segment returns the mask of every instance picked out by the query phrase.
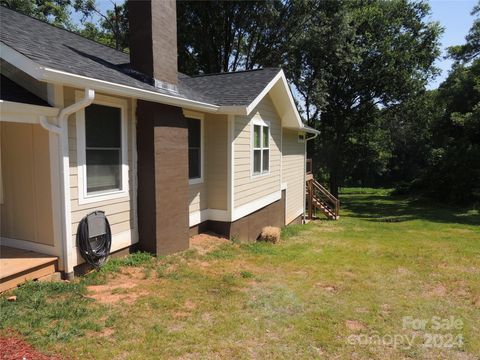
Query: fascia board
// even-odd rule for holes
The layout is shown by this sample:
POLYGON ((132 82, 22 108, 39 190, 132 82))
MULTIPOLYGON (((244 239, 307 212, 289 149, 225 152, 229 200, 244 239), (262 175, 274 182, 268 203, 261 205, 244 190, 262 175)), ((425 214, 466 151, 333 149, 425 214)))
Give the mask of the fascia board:
POLYGON ((82 88, 89 87, 101 92, 156 102, 210 112, 216 112, 220 108, 216 105, 181 98, 173 95, 161 94, 156 92, 110 82, 70 73, 42 66, 36 63, 27 57, 4 43, 0 43, 0 57, 31 76, 37 80, 82 88))

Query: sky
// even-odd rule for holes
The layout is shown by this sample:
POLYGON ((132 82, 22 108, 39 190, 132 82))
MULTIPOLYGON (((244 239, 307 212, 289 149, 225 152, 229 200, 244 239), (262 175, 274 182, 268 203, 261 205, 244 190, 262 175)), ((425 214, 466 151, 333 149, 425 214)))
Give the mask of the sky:
MULTIPOLYGON (((441 70, 441 74, 428 84, 429 89, 437 88, 440 83, 447 77, 452 64, 451 59, 444 59, 446 52, 446 48, 450 46, 463 44, 466 36, 473 22, 473 18, 470 14, 473 8, 476 4, 478 0, 429 0, 431 7, 432 13, 429 20, 434 21, 438 21, 445 30, 441 38, 441 44, 442 54, 439 60, 437 60, 436 65, 441 70)), ((112 8, 112 3, 108 0, 95 0, 102 12, 112 8)), ((80 21, 80 16, 74 12, 72 14, 74 21, 80 21)), ((121 0, 117 0, 116 3, 121 3, 121 0)))
POLYGON ((436 62, 436 66, 441 69, 442 73, 434 80, 429 83, 428 88, 431 89, 437 88, 440 83, 448 76, 448 72, 452 64, 452 60, 443 58, 446 54, 445 49, 450 46, 465 44, 465 37, 473 23, 473 18, 470 14, 477 1, 475 0, 430 0, 432 14, 429 18, 433 21, 438 21, 445 30, 441 39, 442 57, 436 62))

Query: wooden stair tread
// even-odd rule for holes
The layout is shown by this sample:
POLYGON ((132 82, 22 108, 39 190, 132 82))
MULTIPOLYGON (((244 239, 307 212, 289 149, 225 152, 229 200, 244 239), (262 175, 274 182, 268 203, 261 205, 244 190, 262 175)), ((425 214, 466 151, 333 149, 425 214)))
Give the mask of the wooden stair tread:
POLYGON ((334 220, 338 219, 339 202, 337 198, 332 195, 328 190, 315 180, 312 176, 307 182, 306 191, 307 201, 309 204, 309 217, 311 218, 313 215, 312 209, 320 210, 328 218, 334 220))
POLYGON ((53 256, 37 253, 36 252, 19 249, 4 246, 0 246, 0 280, 4 279, 29 270, 30 269, 35 269, 41 267, 47 267, 50 265, 55 265, 59 258, 53 256))

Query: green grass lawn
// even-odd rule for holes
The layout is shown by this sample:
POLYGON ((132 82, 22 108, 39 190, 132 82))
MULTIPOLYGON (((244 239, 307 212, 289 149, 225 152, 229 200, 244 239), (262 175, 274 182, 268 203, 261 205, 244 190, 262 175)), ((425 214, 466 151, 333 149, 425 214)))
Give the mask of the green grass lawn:
POLYGON ((156 260, 141 254, 110 262, 104 270, 72 283, 30 283, 16 290, 17 302, 8 302, 2 296, 0 326, 4 335, 15 331, 44 352, 62 353, 71 357, 104 359, 191 358, 287 358, 386 359, 413 358, 478 359, 480 352, 480 218, 479 210, 451 208, 410 198, 390 196, 388 190, 348 189, 342 193, 342 210, 339 222, 318 220, 305 226, 294 226, 283 231, 284 239, 280 244, 224 244, 207 254, 192 250, 156 260), (110 284, 111 288, 99 287, 101 293, 121 300, 111 303, 94 300, 86 287, 93 284, 110 284))

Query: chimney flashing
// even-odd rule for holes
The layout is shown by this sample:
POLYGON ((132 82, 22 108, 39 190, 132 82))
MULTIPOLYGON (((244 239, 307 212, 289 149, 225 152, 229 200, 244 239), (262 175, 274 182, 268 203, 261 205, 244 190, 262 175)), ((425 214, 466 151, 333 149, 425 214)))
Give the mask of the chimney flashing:
POLYGON ((177 85, 169 83, 153 78, 154 86, 156 88, 166 90, 178 94, 178 89, 177 85))

